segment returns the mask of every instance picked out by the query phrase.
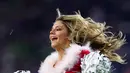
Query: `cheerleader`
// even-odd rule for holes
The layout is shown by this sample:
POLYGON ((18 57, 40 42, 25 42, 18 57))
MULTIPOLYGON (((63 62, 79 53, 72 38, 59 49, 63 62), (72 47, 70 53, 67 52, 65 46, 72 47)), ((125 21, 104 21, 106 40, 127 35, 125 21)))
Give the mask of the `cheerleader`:
POLYGON ((109 28, 109 26, 106 26, 105 23, 101 23, 93 21, 91 18, 86 18, 86 19, 81 16, 80 13, 77 13, 73 15, 61 15, 60 11, 58 10, 57 9, 58 15, 50 31, 49 39, 50 38, 52 48, 55 49, 55 52, 51 53, 51 55, 47 56, 47 58, 42 62, 40 67, 38 71, 38 73, 109 73, 111 70, 111 61, 115 61, 120 63, 124 63, 124 61, 116 52, 115 54, 115 50, 119 49, 125 42, 125 40, 126 39, 122 38, 122 33, 120 32, 116 37, 112 32, 105 30, 109 28))

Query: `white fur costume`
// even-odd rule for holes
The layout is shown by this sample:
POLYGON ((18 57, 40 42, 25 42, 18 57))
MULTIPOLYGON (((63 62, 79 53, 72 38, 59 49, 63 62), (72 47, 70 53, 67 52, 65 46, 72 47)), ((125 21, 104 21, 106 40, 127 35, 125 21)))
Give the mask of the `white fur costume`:
POLYGON ((67 48, 65 53, 66 53, 63 58, 61 62, 58 63, 55 67, 55 69, 53 66, 58 59, 58 53, 57 52, 53 52, 52 54, 47 57, 43 63, 41 63, 41 66, 38 72, 41 73, 64 73, 66 69, 71 69, 79 59, 79 55, 81 51, 81 50, 86 49, 90 51, 92 51, 90 47, 90 43, 88 43, 84 46, 82 46, 82 47, 76 44, 71 44, 69 48, 67 48))
MULTIPOLYGON (((67 70, 73 68, 76 63, 77 63, 79 59, 81 59, 81 63, 80 68, 81 66, 81 71, 79 73, 110 73, 111 65, 111 63, 109 59, 102 54, 100 54, 100 51, 93 51, 90 46, 90 45, 89 41, 85 46, 82 46, 82 47, 76 44, 71 44, 69 48, 66 49, 65 54, 63 58, 59 63, 54 66, 56 67, 53 67, 53 66, 58 59, 58 53, 56 52, 54 52, 46 58, 44 62, 42 62, 39 71, 38 69, 38 73, 65 73, 66 71, 67 70), (86 55, 85 54, 83 58, 80 58, 79 54, 80 54, 82 50, 86 50, 90 51, 90 53, 86 55)), ((30 71, 26 71, 23 70, 14 72, 15 73, 30 73, 30 71)), ((72 73, 76 73, 78 72, 70 72, 72 73)))

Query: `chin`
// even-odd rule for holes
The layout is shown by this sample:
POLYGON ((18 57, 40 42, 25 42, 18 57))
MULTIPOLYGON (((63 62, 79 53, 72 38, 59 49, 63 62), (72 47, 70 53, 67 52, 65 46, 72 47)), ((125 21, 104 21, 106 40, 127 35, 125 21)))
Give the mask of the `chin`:
POLYGON ((55 48, 56 50, 57 44, 51 44, 51 46, 54 50, 55 48))

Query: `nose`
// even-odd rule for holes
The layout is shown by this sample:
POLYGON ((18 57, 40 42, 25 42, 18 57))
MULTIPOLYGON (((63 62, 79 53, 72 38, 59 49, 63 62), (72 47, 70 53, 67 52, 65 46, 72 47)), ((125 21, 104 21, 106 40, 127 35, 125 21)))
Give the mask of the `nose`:
POLYGON ((51 29, 50 34, 54 34, 55 32, 56 31, 52 30, 51 29))

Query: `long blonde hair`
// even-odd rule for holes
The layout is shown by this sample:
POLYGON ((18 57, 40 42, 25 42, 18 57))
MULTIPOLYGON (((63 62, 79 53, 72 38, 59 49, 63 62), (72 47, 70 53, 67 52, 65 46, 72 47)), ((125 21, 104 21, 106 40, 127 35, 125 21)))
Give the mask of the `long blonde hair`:
POLYGON ((120 63, 124 63, 125 61, 116 53, 114 52, 117 50, 126 42, 125 38, 121 38, 123 37, 122 31, 121 33, 120 31, 118 35, 116 35, 111 32, 107 30, 110 26, 106 26, 106 23, 101 23, 93 21, 91 18, 83 18, 80 13, 77 13, 73 15, 61 15, 60 11, 58 9, 58 16, 56 20, 57 21, 59 20, 63 22, 63 24, 65 24, 69 31, 69 37, 72 43, 75 43, 81 45, 85 45, 89 40, 91 43, 91 47, 95 50, 99 50, 112 61, 115 61, 120 63))

